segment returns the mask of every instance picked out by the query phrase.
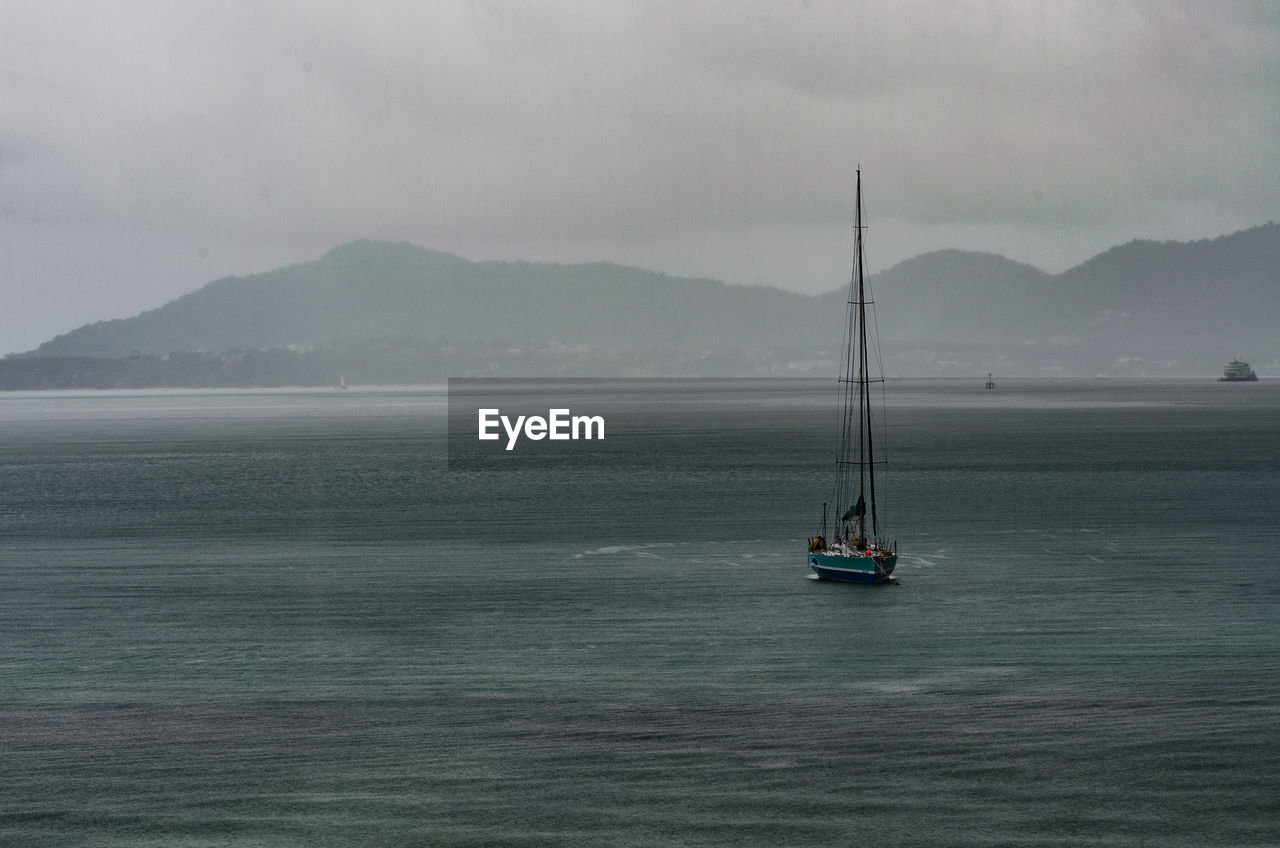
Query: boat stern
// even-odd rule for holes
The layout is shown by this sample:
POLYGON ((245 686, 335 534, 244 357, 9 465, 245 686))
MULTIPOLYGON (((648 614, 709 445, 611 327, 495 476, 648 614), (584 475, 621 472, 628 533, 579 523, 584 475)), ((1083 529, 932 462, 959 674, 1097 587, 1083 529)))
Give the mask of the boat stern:
POLYGON ((850 555, 816 552, 811 552, 807 554, 810 567, 820 579, 844 582, 877 583, 889 580, 896 566, 897 553, 879 553, 868 556, 864 554, 850 555))

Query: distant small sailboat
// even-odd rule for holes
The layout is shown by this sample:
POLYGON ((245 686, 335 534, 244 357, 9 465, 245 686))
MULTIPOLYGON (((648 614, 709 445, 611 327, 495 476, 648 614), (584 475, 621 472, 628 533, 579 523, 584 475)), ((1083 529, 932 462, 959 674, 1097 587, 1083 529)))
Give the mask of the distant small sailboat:
POLYGON ((340 373, 338 382, 336 388, 340 390, 347 390, 348 386, 345 380, 345 376, 340 373))
MULTIPOLYGON (((871 383, 883 383, 882 376, 872 377, 868 353, 876 346, 869 341, 867 306, 871 305, 864 277, 862 202, 859 167, 857 173, 855 214, 855 255, 849 295, 843 359, 843 373, 839 381, 842 403, 840 438, 832 503, 838 516, 832 539, 827 537, 827 504, 823 504, 822 533, 809 539, 808 564, 819 578, 847 582, 877 583, 889 580, 897 563, 897 543, 882 536, 876 502, 875 469, 883 460, 876 460, 873 448, 873 412, 870 391, 871 383)), ((878 366, 880 352, 874 350, 878 366)))

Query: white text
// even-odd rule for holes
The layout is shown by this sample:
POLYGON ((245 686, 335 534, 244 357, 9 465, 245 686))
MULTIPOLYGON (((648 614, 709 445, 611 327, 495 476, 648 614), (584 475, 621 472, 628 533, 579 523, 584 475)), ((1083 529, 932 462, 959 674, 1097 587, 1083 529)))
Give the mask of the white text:
POLYGON ((524 437, 536 441, 546 438, 551 440, 604 439, 604 420, 602 416, 573 416, 568 408, 548 409, 548 417, 534 416, 517 416, 514 421, 504 415, 496 408, 483 408, 478 410, 480 440, 500 440, 499 424, 509 437, 505 449, 511 451, 523 432, 524 437))

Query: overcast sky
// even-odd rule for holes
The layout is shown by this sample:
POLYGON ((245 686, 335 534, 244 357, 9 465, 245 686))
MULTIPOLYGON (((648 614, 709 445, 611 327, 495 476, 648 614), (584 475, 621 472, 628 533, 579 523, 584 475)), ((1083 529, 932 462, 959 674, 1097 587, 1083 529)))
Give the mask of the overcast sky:
POLYGON ((0 352, 25 350, 80 324, 154 308, 217 277, 255 273, 311 258, 354 238, 402 240, 478 259, 617 262, 678 274, 815 292, 839 288, 848 272, 854 169, 861 162, 869 223, 868 265, 875 272, 923 251, 951 247, 996 252, 1056 273, 1130 238, 1209 238, 1280 218, 1280 4, 1269 2, 1019 2, 588 0, 433 2, 69 2, 0 0, 0 352))

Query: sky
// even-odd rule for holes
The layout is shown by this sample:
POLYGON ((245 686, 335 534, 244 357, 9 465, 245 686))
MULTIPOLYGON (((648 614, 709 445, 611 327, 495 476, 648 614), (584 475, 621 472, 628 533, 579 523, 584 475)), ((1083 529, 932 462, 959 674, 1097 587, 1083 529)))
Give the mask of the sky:
POLYGON ((919 253, 946 248, 989 251, 1057 273, 1131 238, 1185 240, 1216 237, 1280 218, 1280 5, 1272 2, 943 2, 939 0, 532 0, 157 2, 0 2, 0 353, 23 351, 87 322, 135 315, 222 277, 247 275, 317 258, 330 248, 358 238, 405 241, 473 259, 621 263, 674 274, 817 293, 842 287, 849 269, 855 169, 862 168, 869 271, 882 270, 919 253))

